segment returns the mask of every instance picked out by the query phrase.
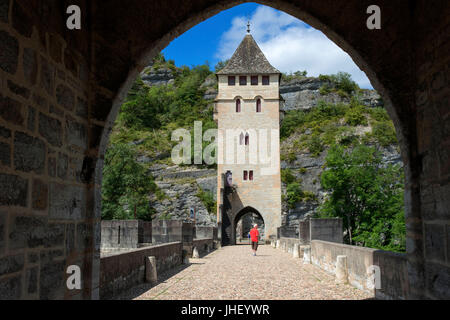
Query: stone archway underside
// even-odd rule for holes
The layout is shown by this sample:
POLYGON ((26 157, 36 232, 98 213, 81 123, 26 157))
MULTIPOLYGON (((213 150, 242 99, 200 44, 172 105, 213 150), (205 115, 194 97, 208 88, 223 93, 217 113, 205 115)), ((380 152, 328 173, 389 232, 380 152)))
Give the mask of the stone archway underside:
MULTIPOLYGON (((102 161, 112 123, 122 100, 136 75, 150 59, 173 39, 196 24, 221 11, 245 1, 181 0, 148 1, 134 0, 125 1, 75 0, 70 2, 53 0, 0 0, 0 267, 0 298, 97 298, 99 278, 100 190, 102 161), (69 291, 65 289, 65 269, 72 264, 81 265, 83 273, 83 291, 69 291), (70 31, 65 28, 66 7, 77 3, 82 9, 82 31, 70 31)), ((258 1, 296 16, 324 33, 352 56, 354 60, 367 74, 375 88, 382 94, 399 135, 407 179, 406 202, 408 265, 411 297, 449 298, 450 268, 450 164, 449 158, 450 148, 450 3, 445 0, 436 0, 431 7, 428 1, 376 1, 382 11, 382 29, 373 31, 366 29, 366 9, 373 2, 357 0, 337 1, 329 0, 277 0, 273 1, 258 1)))
POLYGON ((233 222, 231 227, 233 228, 232 235, 232 239, 236 240, 231 243, 237 244, 236 243, 237 231, 237 228, 238 222, 246 216, 250 214, 256 214, 259 218, 259 220, 262 220, 264 224, 265 222, 263 215, 260 212, 254 208, 250 207, 247 207, 243 208, 234 214, 233 218, 233 222))

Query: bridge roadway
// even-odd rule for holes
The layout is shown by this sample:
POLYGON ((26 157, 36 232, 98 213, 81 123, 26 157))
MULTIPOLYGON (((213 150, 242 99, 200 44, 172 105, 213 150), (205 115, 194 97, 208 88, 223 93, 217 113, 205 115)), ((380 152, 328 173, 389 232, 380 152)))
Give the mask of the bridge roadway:
POLYGON ((304 265, 301 259, 294 259, 291 254, 273 248, 269 245, 260 246, 256 257, 252 255, 250 247, 245 245, 223 247, 199 259, 191 259, 189 265, 182 266, 159 276, 159 282, 153 287, 147 284, 136 287, 126 292, 116 299, 157 300, 307 300, 353 300, 370 299, 374 297, 349 285, 339 285, 334 283, 334 277, 312 265, 304 265))

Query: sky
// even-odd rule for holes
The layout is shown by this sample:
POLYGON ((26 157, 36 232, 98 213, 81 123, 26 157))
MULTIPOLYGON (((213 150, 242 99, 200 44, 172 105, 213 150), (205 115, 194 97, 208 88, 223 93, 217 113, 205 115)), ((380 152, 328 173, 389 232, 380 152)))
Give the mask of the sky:
POLYGON ((351 57, 330 40, 321 32, 292 16, 272 8, 254 3, 246 3, 222 12, 197 25, 174 40, 162 51, 167 59, 173 59, 177 66, 186 65, 190 66, 208 63, 212 69, 219 62, 230 58, 244 37, 247 31, 247 23, 250 19, 252 35, 271 64, 279 70, 287 73, 306 70, 309 76, 318 76, 322 74, 334 74, 340 71, 348 72, 361 88, 373 89, 365 73, 356 66, 351 57))

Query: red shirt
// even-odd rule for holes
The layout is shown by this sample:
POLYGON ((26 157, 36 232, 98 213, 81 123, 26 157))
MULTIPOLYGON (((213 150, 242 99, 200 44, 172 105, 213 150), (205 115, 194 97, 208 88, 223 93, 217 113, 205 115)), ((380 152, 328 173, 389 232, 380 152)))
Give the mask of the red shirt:
POLYGON ((254 242, 258 242, 259 231, 257 229, 253 228, 250 232, 251 241, 254 242))

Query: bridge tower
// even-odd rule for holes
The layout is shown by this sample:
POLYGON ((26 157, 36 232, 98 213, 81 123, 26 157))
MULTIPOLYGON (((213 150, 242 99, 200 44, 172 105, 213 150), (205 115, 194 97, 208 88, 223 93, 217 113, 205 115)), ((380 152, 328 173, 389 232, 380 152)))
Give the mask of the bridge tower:
POLYGON ((218 148, 218 222, 222 225, 221 229, 222 241, 224 245, 235 244, 236 236, 236 225, 244 213, 257 213, 264 221, 264 240, 276 237, 277 229, 281 224, 281 188, 280 165, 280 141, 279 137, 280 123, 280 103, 283 101, 279 92, 281 73, 269 63, 265 56, 248 30, 248 34, 244 38, 232 57, 223 69, 217 72, 218 84, 218 93, 215 103, 215 112, 214 117, 218 124, 219 131, 218 148))

